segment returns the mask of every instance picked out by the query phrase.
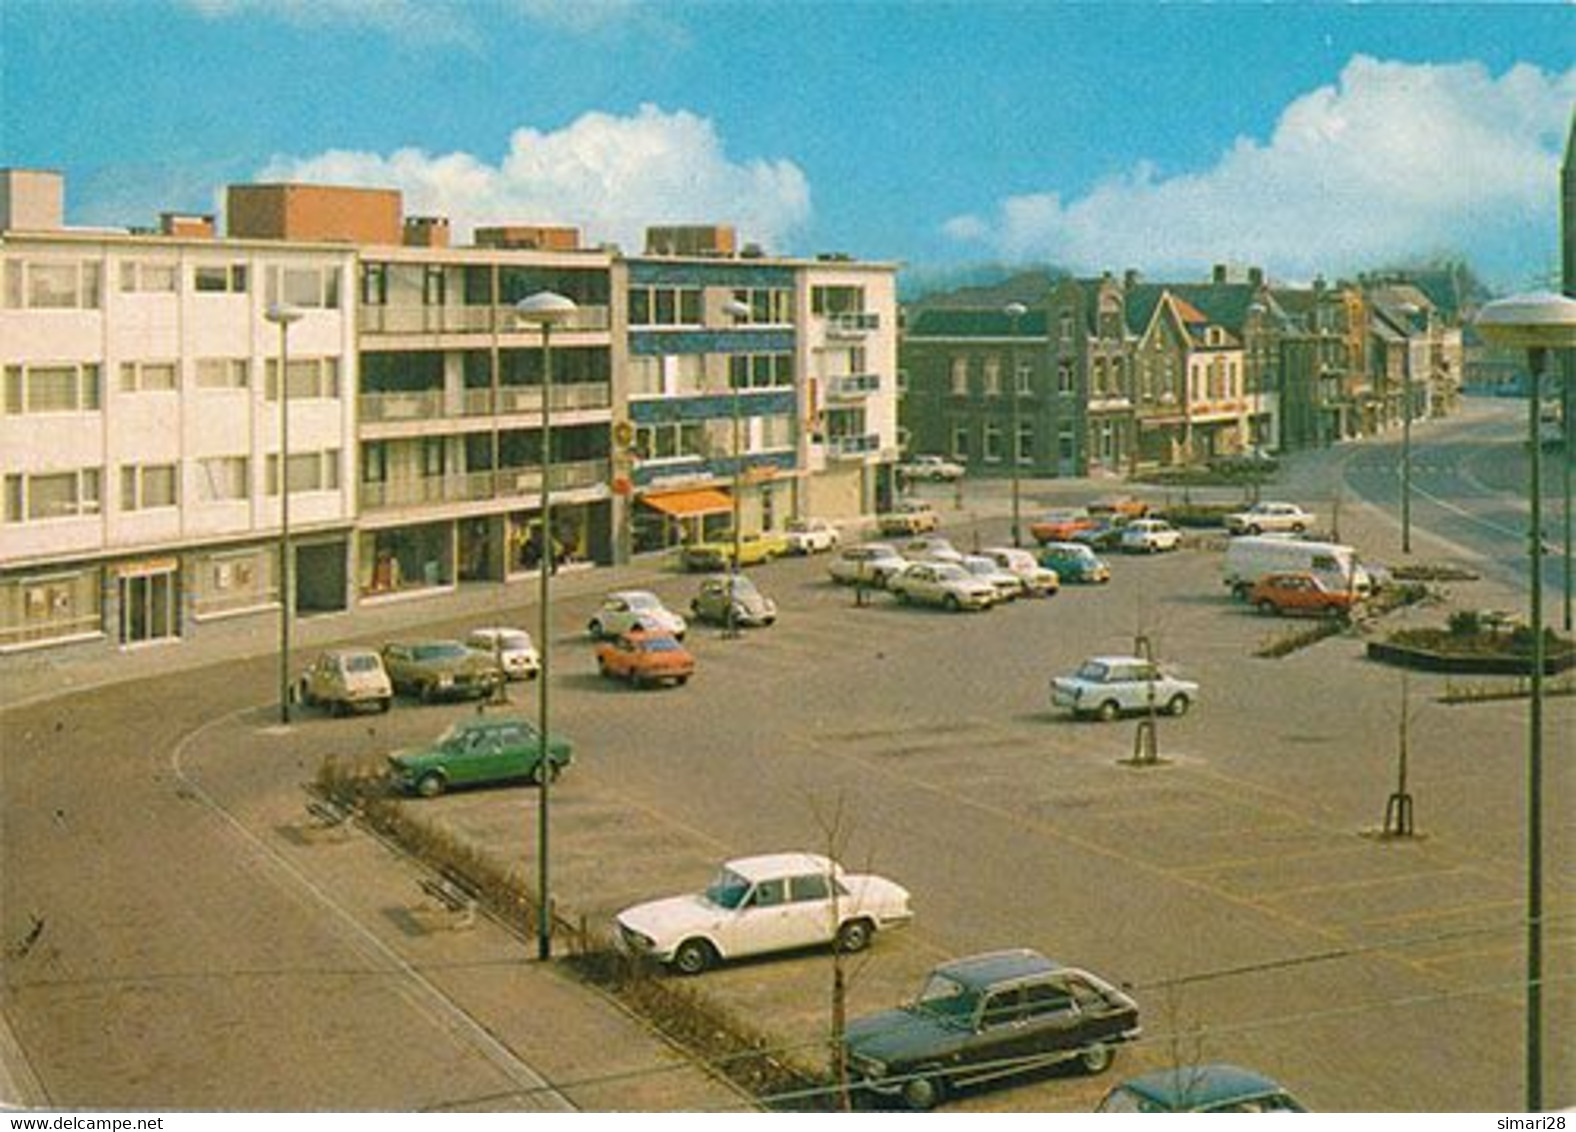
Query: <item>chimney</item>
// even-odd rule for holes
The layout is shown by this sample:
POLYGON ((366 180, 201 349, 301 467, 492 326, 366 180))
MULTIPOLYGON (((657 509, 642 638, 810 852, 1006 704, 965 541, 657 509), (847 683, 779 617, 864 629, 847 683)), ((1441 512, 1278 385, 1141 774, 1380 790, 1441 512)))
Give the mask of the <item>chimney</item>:
POLYGON ((440 249, 449 247, 451 235, 449 218, 441 216, 407 216, 403 222, 403 246, 440 249))
POLYGON ((1212 284, 1225 284, 1228 279, 1228 272, 1226 264, 1214 264, 1212 271, 1212 284))
POLYGON ((166 212, 160 212, 158 233, 166 237, 192 239, 213 239, 217 233, 214 214, 201 214, 166 212))
POLYGON ((1254 266, 1249 268, 1248 275, 1248 280, 1249 284, 1256 288, 1264 285, 1264 273, 1261 267, 1254 266))
POLYGON ((1123 285, 1125 289, 1130 289, 1136 286, 1141 280, 1141 273, 1136 269, 1129 268, 1124 271, 1123 278, 1123 285))
POLYGON ((476 228, 473 238, 477 248, 528 250, 574 251, 580 248, 580 230, 573 226, 537 225, 511 225, 476 228))

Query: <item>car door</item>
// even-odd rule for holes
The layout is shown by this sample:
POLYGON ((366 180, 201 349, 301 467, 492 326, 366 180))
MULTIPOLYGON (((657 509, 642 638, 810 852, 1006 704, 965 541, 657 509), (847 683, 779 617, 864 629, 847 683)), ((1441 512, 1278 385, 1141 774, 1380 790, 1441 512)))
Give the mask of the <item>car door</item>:
POLYGON ((795 910, 789 899, 788 878, 772 878, 757 882, 726 926, 724 948, 731 956, 766 953, 796 946, 795 910))
POLYGON ((1040 978, 1025 986, 1023 1039, 1017 1054, 1027 1062, 1050 1062, 1075 1053, 1092 1042, 1111 1035, 1100 1019, 1105 1000, 1091 987, 1074 988, 1067 976, 1055 975, 1040 978), (1087 991, 1092 997, 1082 1002, 1079 991, 1087 991))
POLYGON ((487 779, 489 766, 496 760, 498 748, 497 734, 495 729, 472 728, 462 733, 450 758, 448 770, 450 781, 456 784, 480 782, 487 779))
POLYGON ((963 1070, 960 1077, 981 1079, 1016 1071, 1019 1062, 1030 1050, 1026 1022, 1023 987, 1014 985, 988 992, 984 997, 973 1034, 962 1056, 963 1070))
MULTIPOLYGON (((795 876, 789 879, 789 901, 793 911, 792 922, 786 929, 794 941, 787 946, 802 947, 830 942, 836 934, 836 910, 833 903, 832 879, 824 873, 817 872, 795 876)), ((851 900, 845 895, 844 902, 850 904, 851 900)))

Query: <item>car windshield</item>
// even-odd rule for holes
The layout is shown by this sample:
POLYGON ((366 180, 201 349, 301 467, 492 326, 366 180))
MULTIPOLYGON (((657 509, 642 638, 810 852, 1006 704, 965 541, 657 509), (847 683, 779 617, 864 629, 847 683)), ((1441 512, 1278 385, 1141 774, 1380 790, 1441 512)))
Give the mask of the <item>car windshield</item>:
POLYGON ((1076 678, 1082 680, 1095 683, 1102 683, 1107 680, 1110 669, 1106 664, 1094 661, 1086 661, 1076 672, 1076 678))
POLYGON ((731 910, 739 907, 750 890, 750 884, 746 879, 724 867, 705 891, 705 898, 716 906, 731 910))
POLYGON ((438 643, 418 645, 412 651, 413 658, 419 661, 427 661, 460 658, 465 656, 467 652, 464 646, 453 642, 440 642, 438 643))
POLYGON ((437 741, 436 746, 448 749, 463 748, 472 732, 471 728, 465 723, 456 723, 451 725, 442 732, 437 741))
POLYGON ((499 647, 505 650, 527 650, 532 648, 532 642, 530 637, 522 631, 504 631, 495 635, 499 647))
POLYGON ((375 671, 380 667, 381 662, 377 656, 369 654, 356 654, 345 657, 344 667, 347 672, 356 673, 375 671))
POLYGON ((639 649, 644 652, 653 653, 678 652, 682 649, 674 638, 666 636, 642 638, 638 643, 639 649))
POLYGON ((916 1010, 944 1020, 953 1021, 966 1021, 973 1017, 978 999, 977 993, 949 976, 937 973, 930 976, 912 1006, 916 1010))
POLYGON ((653 610, 661 607, 661 603, 654 594, 646 593, 631 593, 623 596, 628 608, 635 610, 653 610))

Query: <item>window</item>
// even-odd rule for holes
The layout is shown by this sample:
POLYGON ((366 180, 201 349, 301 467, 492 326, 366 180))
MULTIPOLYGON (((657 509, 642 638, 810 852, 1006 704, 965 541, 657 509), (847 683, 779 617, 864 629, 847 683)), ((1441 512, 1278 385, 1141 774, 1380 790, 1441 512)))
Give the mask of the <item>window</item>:
POLYGON ((952 431, 951 454, 954 460, 961 462, 966 462, 969 455, 969 436, 967 426, 963 425, 954 426, 952 431))
POLYGON ((780 288, 747 288, 734 290, 732 298, 750 307, 749 323, 754 324, 788 324, 792 322, 792 290, 780 288))
POLYGON ((10 523, 99 513, 100 507, 100 472, 96 467, 62 472, 26 475, 14 474, 5 477, 5 521, 10 523))
POLYGON ((985 395, 993 397, 1000 396, 1001 392, 1001 363, 999 358, 993 355, 984 359, 983 368, 983 387, 985 395))
POLYGON ((1035 459, 1034 450, 1034 426, 1032 422, 1022 421, 1018 423, 1016 453, 1016 462, 1021 465, 1032 465, 1035 459))
POLYGON ((779 906, 787 901, 787 881, 783 879, 773 879, 757 882, 753 892, 751 902, 752 906, 761 908, 779 906))
POLYGON ((701 326, 702 290, 694 287, 631 287, 628 301, 629 321, 632 326, 701 326))
POLYGON ((793 385, 793 359, 791 354, 740 354, 729 356, 729 374, 731 387, 736 389, 786 387, 793 385))
POLYGON ((957 356, 951 359, 950 374, 951 391, 954 396, 968 396, 968 360, 966 356, 957 356))
POLYGON ((1022 1018, 1024 1010, 1022 988, 1011 988, 990 995, 986 998, 982 1015, 982 1026, 987 1028, 1012 1024, 1022 1018))
POLYGON ((706 456, 707 446, 705 426, 702 422, 677 422, 664 424, 639 426, 636 430, 635 451, 638 460, 653 460, 693 459, 706 456))
POLYGON ((760 450, 782 449, 791 448, 794 441, 794 418, 790 415, 774 415, 757 418, 759 423, 760 450))
MULTIPOLYGON (((340 395, 339 362, 338 357, 310 358, 291 357, 289 363, 289 396, 291 400, 310 399, 337 399, 340 395)), ((266 364, 265 381, 265 398, 270 401, 278 400, 278 359, 269 359, 266 364)))
POLYGON ((340 269, 336 266, 320 267, 271 267, 267 270, 265 301, 270 304, 281 302, 300 308, 315 309, 337 309, 340 304, 340 269))
POLYGON ((97 261, 33 261, 7 260, 5 267, 5 306, 15 309, 96 309, 100 308, 101 266, 97 261))
MULTIPOLYGON (((289 491, 292 495, 305 492, 338 490, 340 483, 340 452, 336 449, 290 454, 288 466, 289 491)), ((277 454, 270 454, 267 458, 266 474, 268 496, 278 496, 279 470, 279 459, 277 454)))
POLYGON ((178 288, 178 265, 172 261, 123 261, 120 265, 120 290, 124 293, 174 293, 178 288))
POLYGON ((823 874, 807 874, 791 878, 791 900, 795 902, 823 901, 830 897, 831 890, 827 876, 823 874))
POLYGON ((178 372, 175 362, 122 362, 120 369, 120 391, 127 393, 158 392, 175 391, 178 387, 178 372))
POLYGON ((1033 394, 1033 366, 1029 363, 1020 361, 1016 366, 1014 382, 1015 393, 1019 396, 1028 396, 1033 394))
POLYGON ((1063 395, 1073 395, 1076 391, 1076 383, 1074 361, 1070 358, 1063 357, 1057 360, 1057 393, 1063 395))
POLYGON ((217 264, 213 265, 197 265, 194 269, 193 282, 194 290, 200 293, 245 293, 247 289, 247 266, 243 264, 217 264))
POLYGON ((245 500, 249 494, 249 459, 243 455, 202 458, 198 464, 197 490, 200 501, 209 502, 245 500))
POLYGON ((171 507, 177 505, 177 466, 173 464, 126 466, 121 469, 120 507, 124 511, 135 511, 171 507))
POLYGON ((817 286, 811 288, 811 303, 812 313, 818 315, 832 315, 859 314, 864 312, 865 302, 864 288, 855 286, 817 286))
POLYGON ((1058 317, 1058 341, 1064 344, 1070 344, 1073 339, 1074 317, 1071 311, 1061 311, 1058 317))
POLYGON ((246 358, 206 358, 197 360, 195 365, 196 385, 203 389, 243 389, 249 386, 250 364, 246 358))
POLYGON ((62 365, 6 366, 4 374, 4 410, 7 415, 84 412, 97 412, 101 407, 100 369, 96 364, 66 364, 62 365))
POLYGON ((629 396, 660 396, 664 391, 662 358, 650 355, 630 357, 626 370, 629 380, 629 396))
POLYGON ((1002 461, 1003 456, 1003 439, 1001 427, 994 423, 986 423, 983 429, 983 457, 985 461, 994 463, 1002 461))

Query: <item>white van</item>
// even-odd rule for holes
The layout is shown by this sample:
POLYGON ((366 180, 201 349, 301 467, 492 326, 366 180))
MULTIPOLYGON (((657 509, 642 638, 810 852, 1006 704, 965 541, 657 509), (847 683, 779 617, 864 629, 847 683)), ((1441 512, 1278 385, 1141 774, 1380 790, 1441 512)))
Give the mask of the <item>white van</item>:
POLYGON ((1246 536, 1233 539, 1227 547, 1224 563, 1224 582, 1238 598, 1245 598, 1257 580, 1270 573, 1302 572, 1314 574, 1332 588, 1347 589, 1365 597, 1373 590, 1373 580, 1352 547, 1336 543, 1308 541, 1282 536, 1246 536))

